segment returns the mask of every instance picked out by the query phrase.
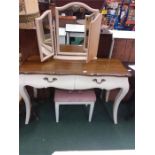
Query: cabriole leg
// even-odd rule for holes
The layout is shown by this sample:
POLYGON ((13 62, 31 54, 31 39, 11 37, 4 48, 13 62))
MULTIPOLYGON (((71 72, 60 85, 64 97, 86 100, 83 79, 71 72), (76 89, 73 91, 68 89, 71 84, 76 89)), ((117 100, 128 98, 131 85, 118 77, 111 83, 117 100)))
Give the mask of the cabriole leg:
POLYGON ((25 87, 23 86, 19 86, 20 95, 21 95, 25 103, 26 109, 26 115, 25 124, 28 124, 30 119, 31 111, 31 104, 29 95, 25 87))
POLYGON ((127 93, 129 89, 129 85, 130 84, 126 83, 126 87, 122 88, 121 89, 117 95, 114 102, 113 107, 113 116, 114 124, 115 124, 119 123, 117 122, 118 108, 121 101, 125 96, 127 93))

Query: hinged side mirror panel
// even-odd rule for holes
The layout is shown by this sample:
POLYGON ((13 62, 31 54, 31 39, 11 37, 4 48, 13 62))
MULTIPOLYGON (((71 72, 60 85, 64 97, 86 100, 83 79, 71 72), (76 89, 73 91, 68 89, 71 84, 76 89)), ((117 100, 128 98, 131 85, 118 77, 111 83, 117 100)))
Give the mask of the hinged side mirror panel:
POLYGON ((88 53, 87 62, 91 61, 89 60, 97 59, 97 55, 99 42, 101 27, 102 14, 99 13, 90 23, 89 29, 88 44, 88 53))
POLYGON ((36 25, 36 30, 37 34, 38 44, 40 55, 41 62, 45 61, 46 60, 54 55, 54 49, 53 32, 52 19, 51 10, 48 10, 44 12, 40 17, 35 19, 36 25))

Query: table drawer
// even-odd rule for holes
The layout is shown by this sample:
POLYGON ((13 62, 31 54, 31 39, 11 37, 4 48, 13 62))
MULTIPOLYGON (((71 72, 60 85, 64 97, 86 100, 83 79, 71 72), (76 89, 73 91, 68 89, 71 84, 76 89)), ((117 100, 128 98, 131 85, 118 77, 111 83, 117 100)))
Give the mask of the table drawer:
POLYGON ((42 75, 26 74, 28 75, 24 74, 21 74, 20 77, 20 81, 22 81, 22 84, 31 86, 36 88, 40 88, 53 87, 61 89, 72 89, 70 90, 74 89, 74 82, 75 77, 71 75, 42 75))
POLYGON ((102 76, 76 76, 75 85, 75 89, 89 89, 93 88, 108 89, 120 88, 123 85, 124 81, 129 80, 125 77, 118 77, 102 76))

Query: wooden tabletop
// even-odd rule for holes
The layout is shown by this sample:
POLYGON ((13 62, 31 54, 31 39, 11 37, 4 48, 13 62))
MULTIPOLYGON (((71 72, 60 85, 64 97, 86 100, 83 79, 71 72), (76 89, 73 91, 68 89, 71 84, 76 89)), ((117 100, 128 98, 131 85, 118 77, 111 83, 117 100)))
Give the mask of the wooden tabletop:
POLYGON ((38 56, 37 56, 29 58, 27 61, 26 61, 21 64, 19 70, 21 75, 22 74, 42 74, 61 75, 84 75, 93 76, 97 75, 112 76, 117 76, 126 77, 131 76, 129 72, 128 71, 119 60, 115 59, 99 59, 91 61, 88 63, 85 62, 85 61, 57 60, 56 60, 52 58, 48 60, 45 62, 40 62, 40 60, 38 56))

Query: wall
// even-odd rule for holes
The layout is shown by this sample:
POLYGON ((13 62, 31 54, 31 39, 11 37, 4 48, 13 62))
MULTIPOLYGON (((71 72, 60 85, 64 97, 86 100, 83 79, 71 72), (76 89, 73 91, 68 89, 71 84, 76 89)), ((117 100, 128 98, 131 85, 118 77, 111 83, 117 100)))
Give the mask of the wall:
POLYGON ((135 39, 115 39, 114 47, 113 51, 112 58, 117 58, 124 62, 133 62, 134 64, 135 60, 135 39))
MULTIPOLYGON (((97 9, 101 9, 103 4, 103 0, 78 0, 78 2, 82 2, 88 5, 93 8, 97 9)), ((73 0, 52 0, 52 3, 53 1, 56 5, 57 6, 62 6, 70 2, 77 2, 73 0)))

